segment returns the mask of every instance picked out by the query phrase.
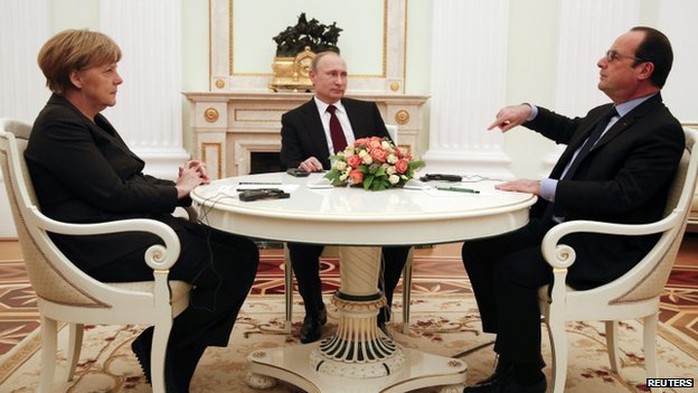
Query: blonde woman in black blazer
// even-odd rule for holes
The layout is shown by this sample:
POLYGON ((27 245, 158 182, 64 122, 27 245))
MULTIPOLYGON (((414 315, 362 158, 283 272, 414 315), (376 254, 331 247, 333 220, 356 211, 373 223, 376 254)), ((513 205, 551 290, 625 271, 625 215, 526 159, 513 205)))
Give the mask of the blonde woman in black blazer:
MULTIPOLYGON (((167 348, 165 371, 167 392, 188 392, 190 381, 199 360, 207 346, 226 346, 238 312, 253 282, 259 258, 257 247, 249 239, 221 232, 171 215, 175 207, 189 204, 189 192, 198 185, 210 182, 204 167, 199 161, 190 161, 181 168, 175 181, 159 179, 143 174, 144 162, 131 151, 114 128, 100 112, 107 107, 115 105, 118 87, 123 81, 116 69, 122 52, 110 38, 100 33, 83 30, 67 30, 51 38, 40 51, 39 63, 53 94, 35 121, 25 155, 32 180, 43 213, 54 219, 75 223, 92 223, 131 218, 146 218, 158 220, 172 227, 179 238, 181 246, 180 258, 171 270, 169 278, 194 284, 189 307, 174 320, 167 348)), ((77 237, 62 235, 51 236, 61 251, 81 269, 96 279, 111 282, 153 280, 152 270, 143 261, 144 250, 154 243, 155 236, 135 232, 130 233, 77 237)), ((153 329, 149 326, 131 345, 149 382, 150 376, 150 352, 153 329)))

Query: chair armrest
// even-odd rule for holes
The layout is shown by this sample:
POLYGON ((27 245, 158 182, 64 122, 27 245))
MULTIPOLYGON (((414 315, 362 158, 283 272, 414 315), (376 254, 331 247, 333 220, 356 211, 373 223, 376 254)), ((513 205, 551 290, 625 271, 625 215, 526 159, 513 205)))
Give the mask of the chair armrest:
POLYGON ((196 222, 198 219, 198 211, 192 206, 183 206, 182 209, 184 209, 187 214, 188 218, 188 220, 192 222, 196 222))
POLYGON ((545 235, 541 246, 543 255, 546 261, 555 269, 567 269, 576 261, 576 255, 573 248, 564 244, 558 244, 562 237, 572 233, 583 232, 589 233, 614 234, 633 236, 638 236, 659 233, 674 228, 679 225, 683 215, 680 211, 676 210, 663 219, 649 224, 621 224, 583 220, 565 222, 557 225, 550 229, 545 235))
POLYGON ((47 217, 40 212, 36 207, 32 206, 27 217, 37 227, 53 233, 69 235, 90 235, 129 232, 146 232, 156 235, 164 242, 164 246, 156 243, 145 251, 145 262, 154 270, 169 270, 179 257, 180 249, 180 242, 173 229, 161 222, 150 219, 131 219, 89 224, 76 224, 60 222, 47 217))

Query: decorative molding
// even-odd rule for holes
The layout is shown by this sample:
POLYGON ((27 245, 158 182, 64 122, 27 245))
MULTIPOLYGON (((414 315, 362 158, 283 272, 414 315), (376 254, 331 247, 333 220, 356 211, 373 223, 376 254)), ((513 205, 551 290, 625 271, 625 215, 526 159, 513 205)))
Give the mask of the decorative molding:
POLYGON ((208 163, 213 162, 217 163, 216 168, 216 174, 217 178, 223 178, 223 171, 222 164, 223 160, 222 153, 223 149, 221 143, 207 143, 203 142, 205 143, 201 143, 199 151, 201 159, 204 163, 208 163), (209 151, 213 151, 213 155, 210 154, 209 151))
POLYGON ((208 107, 204 112, 204 120, 210 123, 214 123, 218 120, 219 116, 219 115, 218 111, 214 108, 208 107))
MULTIPOLYGON (((208 168, 218 168, 217 172, 210 174, 214 178, 218 178, 246 174, 250 171, 251 154, 258 152, 279 152, 281 145, 280 131, 281 127, 280 119, 282 114, 308 101, 313 96, 307 93, 273 92, 251 92, 190 92, 184 93, 191 103, 191 127, 194 146, 201 146, 196 156, 202 160, 208 168), (214 108, 220 115, 215 122, 209 122, 204 119, 204 112, 214 108)), ((383 119, 399 119, 399 138, 401 147, 405 147, 417 158, 420 153, 419 146, 422 128, 421 110, 428 97, 424 96, 385 94, 348 94, 354 98, 376 102, 383 119)))
POLYGON ((395 116, 395 120, 398 124, 403 125, 408 123, 410 119, 410 115, 408 111, 404 110, 400 110, 396 112, 395 116))
MULTIPOLYGON (((209 34, 209 47, 210 59, 209 84, 220 90, 235 91, 268 91, 272 75, 268 72, 240 72, 235 69, 236 38, 234 25, 237 18, 241 17, 235 13, 236 3, 243 0, 209 0, 210 29, 209 34), (222 87, 216 84, 217 80, 226 80, 230 81, 222 87)), ((407 0, 382 0, 382 17, 383 27, 377 30, 376 34, 381 41, 381 57, 380 72, 374 74, 350 73, 351 87, 358 91, 374 93, 395 93, 403 88, 402 83, 398 85, 398 90, 391 90, 389 81, 400 81, 404 80, 406 66, 406 30, 407 0)), ((268 60, 270 65, 273 59, 273 52, 268 60)), ((348 63, 352 64, 352 58, 347 58, 348 63)), ((357 8, 357 12, 366 12, 361 10, 357 8)))

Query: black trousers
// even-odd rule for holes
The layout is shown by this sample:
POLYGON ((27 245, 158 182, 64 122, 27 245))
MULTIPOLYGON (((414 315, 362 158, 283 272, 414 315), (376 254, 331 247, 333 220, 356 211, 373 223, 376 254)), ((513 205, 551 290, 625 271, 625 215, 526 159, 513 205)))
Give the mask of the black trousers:
MULTIPOLYGON (((314 315, 325 306, 322 299, 319 258, 325 246, 321 245, 294 243, 288 243, 289 254, 293 270, 297 280, 300 294, 303 299, 306 312, 306 315, 314 315)), ((381 309, 378 318, 378 322, 386 322, 390 320, 390 311, 394 290, 399 280, 409 252, 409 246, 400 246, 396 247, 382 247, 382 254, 383 262, 381 276, 378 283, 379 289, 383 291, 388 305, 381 309)))
POLYGON ((529 224, 518 230, 498 236, 464 242, 462 249, 462 256, 464 265, 472 286, 480 312, 483 331, 497 334, 494 349, 501 358, 516 364, 544 367, 541 351, 541 316, 538 301, 538 288, 552 281, 552 269, 545 261, 540 250, 542 239, 546 232, 552 225, 552 220, 543 221, 533 218, 529 224))
MULTIPOLYGON (((180 258, 170 271, 169 279, 185 281, 194 285, 190 298, 190 306, 174 319, 168 347, 185 352, 196 352, 208 346, 227 346, 233 326, 239 311, 254 281, 259 261, 259 253, 256 245, 247 238, 223 232, 178 218, 165 218, 166 223, 175 229, 181 245, 180 258)), ((91 276, 104 282, 144 281, 153 279, 153 273, 143 260, 144 248, 117 261, 86 272, 91 276)))

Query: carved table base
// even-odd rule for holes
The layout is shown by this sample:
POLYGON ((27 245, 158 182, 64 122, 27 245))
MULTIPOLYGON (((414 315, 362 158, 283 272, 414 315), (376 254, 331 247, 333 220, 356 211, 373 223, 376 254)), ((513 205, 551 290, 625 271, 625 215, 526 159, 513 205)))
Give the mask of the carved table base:
POLYGON ((247 380, 251 387, 262 388, 272 386, 274 378, 284 380, 309 392, 405 392, 425 387, 445 385, 441 391, 448 392, 465 383, 467 365, 460 360, 428 354, 416 350, 402 348, 376 326, 378 310, 385 304, 385 299, 378 290, 377 285, 380 269, 381 247, 340 247, 340 261, 341 286, 333 300, 339 311, 339 321, 337 331, 331 336, 318 343, 277 349, 256 351, 248 356, 249 370, 247 380))

